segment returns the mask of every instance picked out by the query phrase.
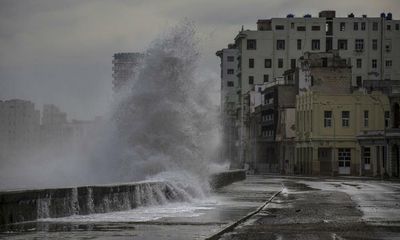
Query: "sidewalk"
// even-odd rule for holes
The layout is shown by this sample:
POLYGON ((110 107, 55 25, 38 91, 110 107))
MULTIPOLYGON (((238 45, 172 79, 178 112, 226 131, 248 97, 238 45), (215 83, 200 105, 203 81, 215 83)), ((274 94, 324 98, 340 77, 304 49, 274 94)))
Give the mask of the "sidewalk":
POLYGON ((325 179, 305 177, 280 177, 286 189, 272 200, 266 207, 230 232, 223 234, 220 239, 229 240, 241 240, 250 239, 255 240, 282 239, 400 239, 400 208, 399 204, 400 192, 399 185, 390 186, 374 181, 364 182, 364 178, 350 178, 330 179, 327 183, 325 179), (350 180, 355 182, 350 184, 337 182, 336 180, 350 180), (312 187, 322 187, 327 187, 323 190, 312 187), (309 181, 310 185, 304 183, 309 181))

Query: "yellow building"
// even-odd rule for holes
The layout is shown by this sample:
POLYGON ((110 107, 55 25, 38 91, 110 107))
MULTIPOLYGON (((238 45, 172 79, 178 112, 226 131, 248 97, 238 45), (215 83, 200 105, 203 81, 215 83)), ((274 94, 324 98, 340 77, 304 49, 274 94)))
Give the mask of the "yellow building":
MULTIPOLYGON (((355 92, 351 94, 343 94, 321 93, 309 91, 297 96, 296 103, 296 147, 295 172, 302 174, 325 175, 360 175, 365 167, 365 163, 361 163, 361 149, 356 137, 366 131, 383 131, 385 124, 385 116, 387 116, 390 109, 388 97, 380 92, 372 92, 370 95, 362 92, 355 92)), ((379 155, 371 154, 370 162, 374 162, 379 155)), ((384 152, 384 148, 380 151, 384 152)))

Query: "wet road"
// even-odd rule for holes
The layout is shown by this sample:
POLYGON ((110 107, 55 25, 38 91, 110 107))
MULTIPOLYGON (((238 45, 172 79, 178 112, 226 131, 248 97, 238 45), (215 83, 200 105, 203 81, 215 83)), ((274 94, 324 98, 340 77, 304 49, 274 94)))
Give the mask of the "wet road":
POLYGON ((329 179, 269 176, 250 176, 245 180, 223 188, 209 197, 193 203, 179 203, 136 209, 130 211, 53 219, 46 219, 41 221, 16 225, 7 232, 0 233, 0 239, 156 239, 204 239, 213 235, 257 209, 277 192, 284 190, 275 197, 258 213, 252 216, 232 230, 222 235, 220 239, 400 239, 400 183, 396 183, 368 180, 343 178, 339 179, 329 179))
POLYGON ((368 180, 348 179, 344 178, 340 179, 292 178, 282 178, 281 180, 286 189, 261 211, 236 228, 231 232, 224 234, 220 239, 310 239, 400 239, 400 184, 368 180))

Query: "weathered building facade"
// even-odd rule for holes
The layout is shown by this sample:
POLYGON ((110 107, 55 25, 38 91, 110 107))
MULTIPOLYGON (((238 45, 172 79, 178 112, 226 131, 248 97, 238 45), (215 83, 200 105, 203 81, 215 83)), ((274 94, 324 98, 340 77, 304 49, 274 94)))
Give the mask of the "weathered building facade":
POLYGON ((245 146, 245 151, 248 155, 246 156, 255 172, 262 173, 290 173, 290 165, 294 156, 294 143, 295 134, 294 130, 295 116, 295 99, 297 88, 294 80, 287 80, 283 79, 281 80, 261 85, 259 93, 261 99, 260 103, 254 106, 254 110, 250 112, 249 123, 249 136, 245 146))
MULTIPOLYGON (((234 46, 237 51, 237 68, 235 72, 238 82, 236 90, 237 98, 235 122, 236 130, 236 145, 240 162, 251 164, 262 172, 307 173, 314 173, 312 167, 296 163, 298 157, 286 157, 280 153, 287 151, 276 145, 281 139, 290 138, 281 136, 279 126, 286 126, 285 131, 290 128, 290 115, 295 114, 297 127, 300 115, 304 110, 297 109, 298 105, 293 100, 293 109, 287 108, 281 117, 279 107, 270 103, 271 108, 261 105, 254 108, 254 112, 250 111, 250 92, 254 91, 257 86, 265 86, 262 95, 268 99, 270 94, 267 85, 284 81, 294 81, 295 91, 293 98, 298 94, 300 100, 303 94, 316 94, 328 96, 333 102, 334 96, 349 96, 348 100, 360 104, 352 94, 362 88, 364 80, 391 80, 400 79, 400 45, 394 44, 400 40, 400 20, 394 20, 391 13, 386 14, 382 13, 379 17, 355 16, 351 13, 346 17, 337 17, 335 11, 321 11, 316 18, 308 14, 300 18, 290 14, 285 18, 258 19, 256 30, 241 30, 235 38, 234 46), (262 121, 264 112, 268 112, 266 120, 262 121), (279 123, 277 118, 286 120, 279 123)), ((296 156, 313 156, 310 151, 306 145, 302 146, 296 143, 296 156)), ((339 173, 334 162, 336 157, 332 156, 331 168, 324 172, 339 173)), ((356 137, 359 133, 353 132, 353 147, 358 145, 356 137)), ((304 116, 301 121, 310 121, 311 116, 304 116)), ((357 174, 363 174, 363 169, 358 167, 357 174)), ((300 141, 310 141, 297 136, 300 141)), ((296 134, 300 131, 296 127, 296 134)), ((352 161, 356 161, 353 155, 352 161)), ((352 174, 357 172, 350 170, 352 174)), ((362 161, 357 157, 358 162, 362 161)), ((289 150, 287 156, 291 154, 289 150)))
MULTIPOLYGON (((301 174, 324 175, 360 175, 364 170, 368 170, 372 168, 371 164, 378 160, 371 157, 376 155, 371 155, 369 166, 361 163, 361 149, 356 136, 363 131, 383 131, 385 128, 385 118, 381 111, 387 112, 390 110, 388 97, 380 92, 374 92, 370 94, 361 92, 355 92, 351 94, 343 94, 321 93, 310 91, 297 97, 296 110, 296 130, 297 128, 296 149, 295 172, 301 174)), ((376 145, 380 147, 380 152, 384 151, 384 146, 376 145)))
MULTIPOLYGON (((400 99, 400 81, 391 80, 379 81, 370 80, 368 81, 364 81, 363 86, 366 92, 380 91, 388 96, 390 104, 390 112, 382 109, 380 114, 385 116, 385 129, 380 131, 364 131, 357 136, 360 145, 362 150, 361 163, 364 164, 362 175, 389 177, 400 177, 400 126, 400 113, 399 109, 400 99), (370 162, 375 156, 376 160, 371 163, 370 162)), ((380 107, 383 103, 378 101, 380 107)))

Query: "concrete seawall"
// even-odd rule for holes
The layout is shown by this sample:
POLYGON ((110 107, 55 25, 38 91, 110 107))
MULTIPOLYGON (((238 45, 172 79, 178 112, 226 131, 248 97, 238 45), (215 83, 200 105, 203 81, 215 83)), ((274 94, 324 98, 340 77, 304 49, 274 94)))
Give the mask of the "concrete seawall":
MULTIPOLYGON (((3 225, 27 221, 31 221, 42 218, 53 218, 96 213, 102 213, 127 210, 136 208, 142 206, 162 204, 170 202, 189 201, 191 197, 182 189, 178 188, 167 182, 136 182, 138 183, 115 184, 95 186, 87 186, 67 188, 43 189, 0 192, 0 225, 3 225)), ((245 172, 240 170, 223 172, 211 175, 209 180, 212 188, 214 189, 245 179, 245 172)))
POLYGON ((246 179, 246 174, 245 170, 244 170, 238 169, 240 170, 233 170, 217 173, 210 176, 209 182, 212 189, 216 189, 233 183, 234 182, 244 180, 246 179))

